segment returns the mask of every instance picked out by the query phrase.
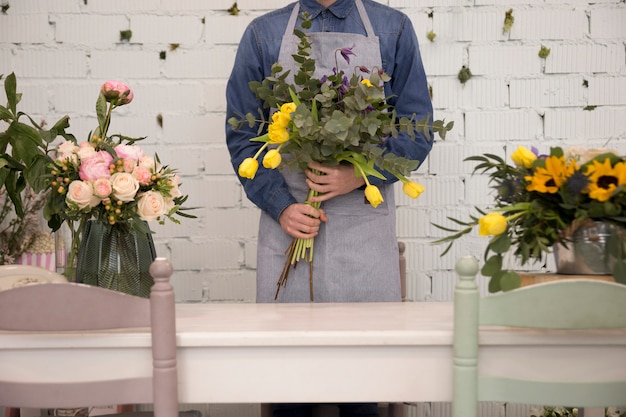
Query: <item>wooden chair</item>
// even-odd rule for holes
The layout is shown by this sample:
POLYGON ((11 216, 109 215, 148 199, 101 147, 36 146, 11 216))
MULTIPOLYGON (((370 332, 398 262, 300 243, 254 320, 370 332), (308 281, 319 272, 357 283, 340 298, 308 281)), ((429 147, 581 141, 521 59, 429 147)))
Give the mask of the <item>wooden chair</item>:
MULTIPOLYGON (((529 380, 516 375, 494 376, 495 372, 488 375, 481 370, 479 356, 488 354, 479 346, 480 326, 506 326, 521 327, 544 332, 548 340, 553 340, 561 332, 575 332, 582 329, 616 329, 620 332, 626 331, 626 285, 594 280, 564 280, 530 286, 507 292, 480 297, 474 278, 478 271, 478 265, 474 257, 462 257, 457 263, 456 270, 460 278, 455 290, 454 305, 454 336, 453 417, 477 417, 478 401, 489 401, 562 406, 589 407, 622 406, 626 404, 626 379, 623 372, 619 372, 603 380, 604 375, 576 372, 576 381, 557 375, 542 375, 540 380, 529 380)), ((556 357, 554 361, 571 365, 568 369, 575 369, 581 358, 556 357)))
MULTIPOLYGON (((0 291, 0 332, 23 332, 25 337, 32 332, 68 332, 95 331, 118 328, 150 328, 152 335, 152 354, 145 357, 152 367, 152 375, 135 374, 129 369, 116 369, 114 362, 105 367, 110 375, 104 377, 98 374, 97 367, 86 369, 80 380, 67 382, 61 372, 51 372, 48 366, 34 365, 32 369, 19 370, 19 376, 14 369, 10 378, 0 370, 0 406, 17 408, 56 408, 106 406, 113 404, 152 404, 155 417, 178 417, 175 311, 174 291, 169 281, 172 271, 172 265, 164 258, 157 258, 149 269, 155 281, 149 300, 93 286, 75 283, 45 283, 34 285, 27 285, 0 291), (120 375, 111 376, 119 371, 120 375)), ((71 355, 65 355, 62 367, 73 368, 71 355)), ((198 416, 200 412, 192 411, 189 416, 198 416)), ((58 362, 58 358, 52 357, 50 362, 58 362)), ((0 361, 10 361, 9 357, 0 361)))

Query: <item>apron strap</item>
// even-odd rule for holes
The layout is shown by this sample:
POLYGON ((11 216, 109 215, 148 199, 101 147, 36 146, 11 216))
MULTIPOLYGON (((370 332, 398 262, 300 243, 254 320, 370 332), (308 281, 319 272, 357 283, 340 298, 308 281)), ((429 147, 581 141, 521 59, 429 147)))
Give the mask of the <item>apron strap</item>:
MULTIPOLYGON (((370 20, 363 4, 361 0, 355 0, 355 3, 368 37, 376 37, 370 20)), ((297 20, 299 11, 299 2, 296 2, 293 9, 288 22, 286 29, 285 34, 292 34, 295 28, 295 24, 297 20)))

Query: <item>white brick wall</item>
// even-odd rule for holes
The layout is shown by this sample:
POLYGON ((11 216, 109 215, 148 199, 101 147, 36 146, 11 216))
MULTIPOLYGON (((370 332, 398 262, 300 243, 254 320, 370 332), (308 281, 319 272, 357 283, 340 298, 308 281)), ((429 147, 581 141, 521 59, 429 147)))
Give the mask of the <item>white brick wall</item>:
MULTIPOLYGON (((130 136, 149 136, 143 145, 180 171, 190 204, 199 207, 197 220, 184 220, 181 225, 154 226, 159 254, 170 257, 176 267, 175 284, 179 299, 199 298, 202 284, 209 283, 213 299, 253 301, 258 210, 246 199, 231 167, 224 141, 224 88, 240 36, 251 18, 287 4, 289 0, 238 0, 240 16, 231 16, 226 12, 233 0, 183 0, 171 1, 135 0, 4 0, 10 7, 0 18, 0 73, 17 73, 19 91, 24 93, 21 109, 49 122, 69 113, 73 132, 82 142, 95 124, 94 105, 100 84, 107 79, 123 79, 135 89, 135 102, 116 113, 112 128, 130 136), (133 30, 130 42, 119 41, 122 30, 133 30)), ((428 160, 414 178, 424 183, 428 190, 415 202, 398 193, 398 236, 407 243, 410 300, 449 300, 455 278, 452 270, 457 256, 470 252, 480 258, 486 241, 472 234, 441 259, 441 247, 430 242, 443 234, 430 223, 447 223, 446 216, 467 217, 475 206, 488 207, 491 202, 486 177, 471 174, 473 164, 462 161, 468 156, 489 151, 504 156, 518 145, 537 146, 545 151, 552 145, 608 145, 626 152, 626 3, 618 0, 380 0, 407 13, 415 24, 432 93, 437 117, 455 121, 455 127, 446 142, 437 142, 428 160), (463 85, 456 78, 462 65, 468 65, 474 76, 463 85), (512 9, 515 22, 509 33, 502 33, 506 10, 512 9), (537 56, 542 44, 552 50, 545 60, 537 56), (431 29, 438 35, 433 43, 425 37, 431 29), (598 106, 593 110, 582 110, 587 106, 598 106)))

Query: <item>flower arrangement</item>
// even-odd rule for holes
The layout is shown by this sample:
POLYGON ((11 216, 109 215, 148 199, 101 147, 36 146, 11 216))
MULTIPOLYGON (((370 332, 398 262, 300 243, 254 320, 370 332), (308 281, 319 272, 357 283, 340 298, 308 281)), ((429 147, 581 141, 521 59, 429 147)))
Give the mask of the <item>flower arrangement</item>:
MULTIPOLYGON (((269 120, 265 119, 260 109, 261 119, 251 112, 240 118, 233 117, 228 121, 235 130, 246 124, 251 128, 258 124, 259 135, 267 128, 267 133, 253 139, 264 144, 255 155, 244 160, 238 168, 238 173, 241 177, 253 179, 259 167, 258 159, 264 154, 262 161, 264 167, 270 169, 296 166, 305 171, 309 162, 316 161, 325 165, 350 164, 354 167, 355 175, 365 180, 365 197, 374 208, 384 201, 379 189, 368 181, 368 176, 385 179, 379 171, 389 171, 403 183, 403 191, 412 198, 417 198, 424 190, 423 186, 409 179, 410 172, 418 167, 420 161, 414 161, 389 153, 384 154, 380 146, 383 140, 397 136, 400 131, 406 133, 414 139, 416 132, 422 133, 431 141, 431 130, 444 139, 446 132, 452 129, 453 122, 446 124, 440 120, 430 123, 430 115, 422 120, 411 117, 397 117, 394 107, 387 103, 383 85, 391 79, 381 68, 357 68, 363 73, 369 74, 368 78, 355 74, 349 75, 337 70, 320 78, 314 78, 315 62, 309 55, 311 44, 305 32, 311 25, 308 14, 302 13, 302 30, 293 31, 299 39, 298 52, 293 56, 298 70, 293 78, 295 86, 287 81, 288 72, 277 63, 271 68, 272 74, 261 82, 251 82, 250 87, 259 99, 263 100, 265 108, 276 109, 269 120), (283 160, 282 154, 291 156, 283 160)), ((294 239, 287 252, 287 258, 283 273, 278 281, 276 297, 281 286, 286 284, 290 265, 295 266, 300 259, 312 263, 314 243, 313 239, 294 239)), ((348 64, 353 51, 347 47, 335 50, 335 61, 341 56, 348 64)), ((316 194, 310 189, 306 202, 318 209, 321 203, 308 203, 310 197, 316 194)))
MULTIPOLYGON (((511 156, 513 165, 506 163, 501 157, 491 154, 473 156, 465 159, 477 163, 473 172, 489 173, 490 183, 495 191, 495 207, 488 212, 477 209, 481 216, 471 216, 469 221, 447 218, 463 228, 455 229, 434 224, 437 228, 453 233, 433 243, 449 243, 442 255, 446 254, 455 240, 471 232, 476 225, 480 236, 491 236, 484 255, 485 263, 481 270, 482 275, 490 277, 489 292, 506 291, 519 287, 521 280, 519 274, 503 267, 504 255, 510 251, 525 264, 529 261, 539 261, 558 244, 566 246, 571 243, 573 233, 583 224, 593 221, 607 221, 622 230, 626 229, 626 158, 606 149, 567 148, 552 147, 549 154, 539 154, 538 149, 519 146, 511 156)), ((615 260, 613 274, 616 281, 626 284, 626 243, 623 238, 609 239, 606 249, 615 260)))
POLYGON ((146 221, 156 221, 162 224, 168 219, 177 224, 181 223, 174 215, 191 218, 195 217, 184 212, 187 208, 182 207, 188 197, 180 192, 180 179, 175 170, 161 164, 158 155, 149 156, 135 143, 145 138, 132 138, 117 134, 107 136, 113 110, 132 101, 134 94, 128 85, 117 81, 107 81, 102 86, 96 104, 98 126, 90 135, 88 141, 78 144, 74 138, 62 142, 56 150, 56 156, 49 166, 48 185, 51 191, 45 209, 45 215, 52 229, 57 230, 63 222, 67 222, 73 235, 68 264, 70 269, 80 246, 81 235, 87 221, 92 219, 117 228, 122 232, 135 231, 141 234, 151 233, 146 221))
POLYGON ((0 106, 0 122, 6 129, 0 133, 0 264, 11 264, 19 262, 24 253, 49 253, 49 243, 51 236, 42 229, 40 222, 40 212, 45 203, 49 191, 46 187, 45 181, 47 166, 51 160, 48 155, 50 145, 58 136, 70 139, 74 136, 64 131, 69 125, 66 115, 47 129, 45 121, 38 122, 17 108, 23 95, 17 92, 17 80, 15 74, 11 73, 5 78, 0 73, 0 79, 4 79, 4 89, 7 101, 6 106, 0 106))

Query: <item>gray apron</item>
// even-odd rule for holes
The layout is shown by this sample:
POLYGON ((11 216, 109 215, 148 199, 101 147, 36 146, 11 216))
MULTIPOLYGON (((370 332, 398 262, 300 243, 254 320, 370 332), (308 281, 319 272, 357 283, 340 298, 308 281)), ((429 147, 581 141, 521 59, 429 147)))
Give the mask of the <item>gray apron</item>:
MULTIPOLYGON (((322 203, 322 207, 328 216, 328 222, 323 223, 314 244, 313 267, 313 293, 315 302, 373 302, 400 301, 400 283, 394 195, 393 185, 379 187, 385 201, 374 209, 365 199, 363 190, 359 189, 322 203)), ((285 251, 293 239, 282 230, 279 224, 266 213, 262 211, 258 236, 257 269, 257 302, 310 302, 309 279, 309 263, 301 260, 295 269, 291 268, 286 286, 281 288, 275 301, 277 283, 286 260, 285 251)), ((340 56, 337 61, 348 77, 359 64, 370 68, 382 66, 379 41, 374 32, 361 0, 355 1, 367 35, 330 32, 307 33, 312 45, 312 57, 316 59, 315 78, 331 73, 335 64, 335 49, 354 46, 350 66, 340 56)), ((295 66, 291 55, 297 52, 298 39, 293 33, 300 5, 296 3, 283 37, 278 60, 285 70, 290 69, 294 74, 295 66)), ((294 197, 300 202, 304 202, 308 191, 303 172, 284 169, 282 173, 294 197)))

